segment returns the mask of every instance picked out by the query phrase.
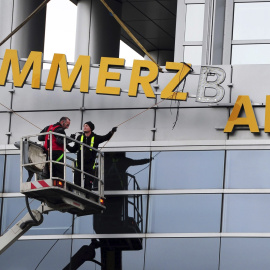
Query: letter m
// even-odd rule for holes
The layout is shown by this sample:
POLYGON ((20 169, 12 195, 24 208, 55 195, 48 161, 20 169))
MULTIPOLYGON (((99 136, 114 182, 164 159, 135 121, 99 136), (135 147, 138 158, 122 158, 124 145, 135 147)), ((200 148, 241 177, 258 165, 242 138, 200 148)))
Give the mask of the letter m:
POLYGON ((33 69, 32 78, 32 82, 31 87, 34 88, 40 88, 41 73, 42 53, 42 52, 33 51, 30 53, 28 58, 22 70, 20 71, 19 63, 18 54, 17 50, 15 50, 7 49, 5 53, 4 57, 0 71, 0 85, 5 85, 10 67, 11 65, 12 69, 13 81, 15 87, 22 87, 26 80, 30 72, 31 68, 33 69))
POLYGON ((58 70, 60 70, 60 73, 62 85, 62 89, 65 91, 71 91, 74 84, 78 76, 80 72, 81 74, 80 92, 88 93, 89 82, 90 62, 90 56, 86 56, 80 55, 70 75, 70 77, 68 71, 66 57, 64 54, 54 54, 46 85, 45 88, 47 90, 53 90, 55 85, 56 77, 57 79, 58 70))

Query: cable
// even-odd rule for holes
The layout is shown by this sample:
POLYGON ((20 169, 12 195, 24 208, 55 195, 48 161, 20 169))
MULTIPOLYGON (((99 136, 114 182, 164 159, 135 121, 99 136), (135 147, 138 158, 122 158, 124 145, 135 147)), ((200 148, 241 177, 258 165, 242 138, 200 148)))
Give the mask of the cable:
POLYGON ((39 224, 40 223, 35 217, 32 212, 32 210, 31 210, 29 205, 28 196, 25 195, 26 206, 29 213, 29 214, 33 220, 35 224, 39 224))
POLYGON ((29 123, 40 130, 41 130, 41 128, 37 126, 28 120, 17 113, 13 110, 4 105, 5 104, 0 103, 0 105, 1 105, 7 109, 11 112, 15 114, 16 115, 29 123))

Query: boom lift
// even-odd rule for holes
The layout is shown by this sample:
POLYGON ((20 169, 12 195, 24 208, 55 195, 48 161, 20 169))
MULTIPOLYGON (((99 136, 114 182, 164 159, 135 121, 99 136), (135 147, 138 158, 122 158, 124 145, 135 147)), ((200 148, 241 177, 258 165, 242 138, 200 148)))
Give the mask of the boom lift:
MULTIPOLYGON (((51 211, 56 211, 66 212, 80 216, 102 213, 106 208, 104 205, 104 155, 98 150, 93 148, 97 153, 98 167, 98 176, 90 175, 95 181, 95 189, 90 191, 83 188, 84 184, 84 177, 87 173, 83 171, 83 166, 81 171, 74 166, 76 160, 66 155, 66 141, 69 140, 80 144, 82 148, 85 147, 89 148, 89 146, 83 143, 70 138, 64 135, 51 132, 22 137, 20 143, 15 145, 20 148, 20 192, 25 195, 28 212, 25 216, 6 233, 0 237, 0 254, 1 254, 32 227, 40 225, 43 221, 43 213, 47 213, 51 211), (64 137, 64 159, 63 163, 52 160, 52 151, 46 154, 42 146, 33 141, 37 136, 49 134, 50 146, 52 150, 52 136, 55 135, 64 137), (82 181, 81 182, 81 187, 67 180, 67 170, 72 171, 77 170, 81 172, 82 181), (64 179, 53 177, 52 164, 57 163, 63 165, 64 169, 64 179), (41 201, 41 206, 36 210, 31 210, 28 201, 28 197, 41 201), (29 175, 25 182, 23 171, 26 169, 29 175), (31 180, 35 174, 35 180, 31 180)), ((83 149, 81 159, 83 165, 83 149)))

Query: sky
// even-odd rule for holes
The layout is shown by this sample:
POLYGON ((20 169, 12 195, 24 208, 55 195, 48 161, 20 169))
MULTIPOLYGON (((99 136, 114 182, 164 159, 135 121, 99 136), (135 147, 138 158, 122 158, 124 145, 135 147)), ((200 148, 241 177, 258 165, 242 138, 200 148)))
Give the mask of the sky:
MULTIPOLYGON (((47 5, 47 16, 45 37, 45 41, 44 60, 48 60, 51 61, 54 53, 61 53, 66 55, 68 62, 75 62, 74 55, 75 49, 76 27, 77 13, 76 6, 68 0, 51 0, 47 5)), ((136 59, 143 59, 140 55, 133 50, 123 42, 121 40, 120 45, 120 58, 126 59, 126 66, 132 66, 133 60, 136 59)))

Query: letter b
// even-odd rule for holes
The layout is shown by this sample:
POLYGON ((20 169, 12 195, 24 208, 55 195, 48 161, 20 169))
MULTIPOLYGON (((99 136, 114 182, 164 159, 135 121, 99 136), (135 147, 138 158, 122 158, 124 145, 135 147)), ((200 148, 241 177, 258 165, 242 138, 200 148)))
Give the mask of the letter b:
POLYGON ((201 69, 200 77, 199 82, 196 99, 197 102, 208 103, 216 103, 223 99, 225 92, 224 88, 219 85, 224 82, 226 75, 225 71, 223 69, 216 67, 202 66, 201 69), (205 96, 205 92, 206 88, 210 88, 215 89, 217 95, 213 96, 205 96), (218 78, 214 81, 207 81, 207 77, 209 73, 215 74, 218 78))

